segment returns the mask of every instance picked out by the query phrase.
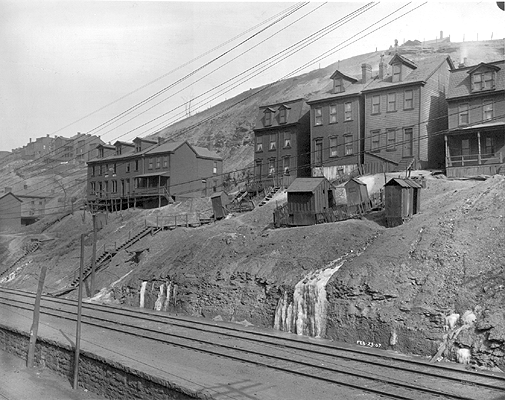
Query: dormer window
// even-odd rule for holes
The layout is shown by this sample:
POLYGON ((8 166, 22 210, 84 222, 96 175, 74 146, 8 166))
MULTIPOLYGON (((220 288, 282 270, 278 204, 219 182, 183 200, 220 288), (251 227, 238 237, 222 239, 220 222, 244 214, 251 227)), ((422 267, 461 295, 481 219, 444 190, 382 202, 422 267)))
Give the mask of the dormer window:
POLYGON ((472 90, 474 91, 489 90, 494 88, 494 72, 492 71, 483 72, 477 73, 472 74, 472 90))
POLYGON ((334 80, 334 93, 339 93, 344 92, 343 80, 341 78, 337 78, 335 79, 334 80))
POLYGON ((121 155, 122 151, 122 147, 121 146, 117 146, 119 147, 116 147, 116 155, 121 155))
POLYGON ((279 111, 279 124, 285 124, 287 121, 287 109, 285 108, 280 108, 279 111))
POLYGON ((141 150, 141 145, 140 143, 136 143, 135 146, 135 152, 140 152, 141 150))
POLYGON ((102 158, 104 157, 104 150, 103 148, 99 148, 98 153, 99 151, 99 157, 102 158))
POLYGON ((392 82, 400 82, 401 80, 401 64, 393 64, 392 67, 392 82))

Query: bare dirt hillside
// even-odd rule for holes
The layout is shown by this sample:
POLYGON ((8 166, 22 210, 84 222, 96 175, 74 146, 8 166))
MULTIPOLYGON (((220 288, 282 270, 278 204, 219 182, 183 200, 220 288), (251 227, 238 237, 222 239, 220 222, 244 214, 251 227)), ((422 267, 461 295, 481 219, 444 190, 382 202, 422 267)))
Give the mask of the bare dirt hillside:
MULTIPOLYGON (((505 297, 504 247, 505 231, 505 177, 497 175, 486 180, 449 180, 428 175, 427 188, 422 191, 422 212, 403 225, 395 228, 384 228, 381 211, 364 218, 307 227, 271 229, 272 211, 276 204, 285 201, 285 193, 279 194, 264 207, 206 226, 195 228, 182 227, 147 237, 128 250, 119 251, 109 266, 97 275, 101 290, 94 301, 105 301, 268 327, 274 326, 275 315, 281 299, 293 300, 296 284, 310 274, 343 257, 345 261, 326 286, 328 303, 325 336, 336 340, 380 344, 382 348, 456 360, 462 349, 469 350, 473 366, 504 369, 505 323, 503 308, 505 297)), ((90 216, 81 212, 51 224, 36 223, 45 239, 40 249, 19 263, 15 273, 1 285, 35 290, 38 270, 43 263, 49 267, 46 290, 53 291, 67 285, 78 263, 80 232, 90 232, 90 216)), ((141 229, 146 223, 156 223, 156 217, 205 209, 209 204, 180 203, 157 210, 130 210, 109 215, 108 222, 99 233, 99 246, 126 239, 131 230, 141 229)), ((20 249, 28 238, 9 239, 20 249)), ((88 234, 86 238, 86 255, 90 254, 92 237, 88 234)), ((15 245, 6 260, 11 262, 17 257, 15 245)))

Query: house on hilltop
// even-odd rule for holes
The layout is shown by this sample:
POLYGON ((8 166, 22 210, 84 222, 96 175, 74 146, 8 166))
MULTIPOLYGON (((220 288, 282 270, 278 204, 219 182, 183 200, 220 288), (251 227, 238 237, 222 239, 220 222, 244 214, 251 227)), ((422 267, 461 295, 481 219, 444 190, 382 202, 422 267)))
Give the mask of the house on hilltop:
POLYGON ((491 175, 505 170, 504 162, 505 150, 505 59, 496 62, 482 63, 474 66, 461 68, 451 71, 449 89, 447 98, 449 113, 449 129, 445 137, 445 145, 446 157, 445 161, 446 173, 448 177, 459 177, 483 174, 491 175))
POLYGON ((382 59, 379 65, 379 76, 363 89, 365 122, 364 135, 364 163, 372 167, 370 172, 402 170, 410 166, 415 169, 444 167, 444 155, 443 138, 440 132, 447 128, 447 113, 446 92, 449 82, 450 70, 455 67, 449 56, 436 57, 416 63, 396 53, 389 62, 392 70, 390 75, 385 75, 386 64, 382 59))
POLYGON ((254 130, 255 140, 254 147, 254 182, 258 185, 287 187, 298 177, 310 177, 310 142, 309 109, 303 98, 280 103, 260 106, 254 130))
POLYGON ((204 197, 221 190, 223 181, 222 174, 223 166, 221 157, 215 153, 204 148, 193 146, 186 142, 162 142, 161 138, 157 141, 140 138, 135 138, 132 143, 118 141, 113 145, 98 145, 98 157, 88 162, 88 184, 87 199, 89 203, 97 207, 109 207, 113 206, 123 208, 134 206, 152 207, 164 205, 178 198, 195 197, 204 197))

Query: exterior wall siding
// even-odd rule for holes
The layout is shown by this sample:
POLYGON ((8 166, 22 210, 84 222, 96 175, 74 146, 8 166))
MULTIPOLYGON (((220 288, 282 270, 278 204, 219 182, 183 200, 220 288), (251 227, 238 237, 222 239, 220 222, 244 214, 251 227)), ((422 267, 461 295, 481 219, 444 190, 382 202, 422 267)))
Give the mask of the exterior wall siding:
POLYGON ((7 230, 15 230, 21 228, 21 202, 12 195, 7 194, 0 199, 0 231, 7 230))

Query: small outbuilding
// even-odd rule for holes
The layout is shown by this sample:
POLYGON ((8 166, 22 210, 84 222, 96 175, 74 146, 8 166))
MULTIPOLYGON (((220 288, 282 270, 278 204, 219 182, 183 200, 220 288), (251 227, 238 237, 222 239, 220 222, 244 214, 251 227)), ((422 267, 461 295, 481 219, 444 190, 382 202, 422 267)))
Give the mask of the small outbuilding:
POLYGON ((21 210, 22 200, 15 195, 11 192, 9 192, 0 197, 0 231, 12 230, 16 230, 21 228, 21 210))
POLYGON ((296 178, 287 190, 287 201, 289 221, 288 225, 293 226, 312 225, 318 222, 317 214, 327 213, 333 204, 333 194, 330 188, 330 183, 325 177, 315 177, 313 178, 296 178))
POLYGON ((404 220, 411 217, 420 211, 420 192, 422 188, 421 184, 411 179, 392 178, 385 185, 385 201, 386 223, 388 227, 394 227, 402 224, 404 220))
POLYGON ((371 210, 371 205, 369 196, 366 184, 357 178, 352 178, 344 185, 346 194, 347 202, 349 209, 356 209, 356 211, 360 211, 367 212, 371 210))
POLYGON ((226 217, 227 213, 226 206, 230 203, 228 194, 222 190, 218 192, 214 193, 210 196, 212 204, 215 219, 221 219, 226 217))

